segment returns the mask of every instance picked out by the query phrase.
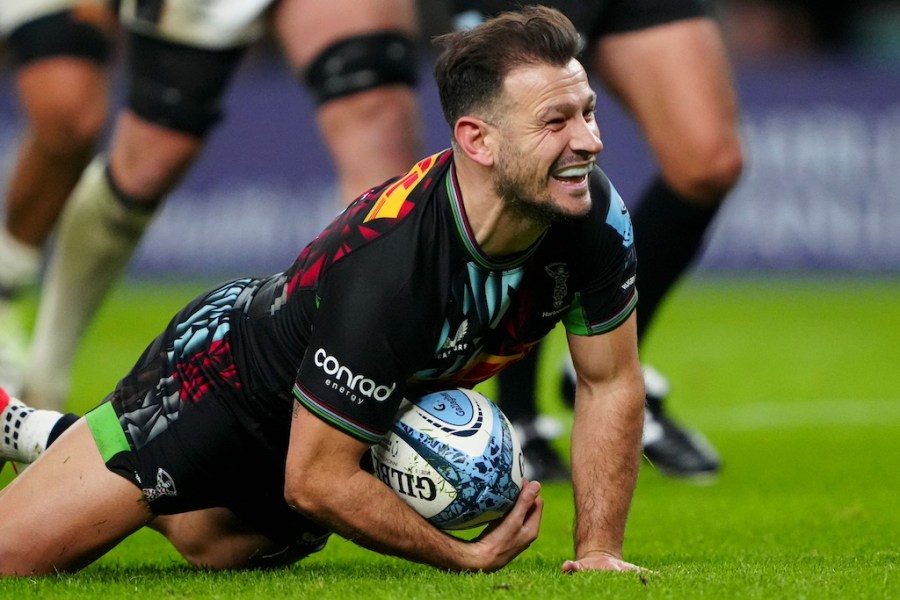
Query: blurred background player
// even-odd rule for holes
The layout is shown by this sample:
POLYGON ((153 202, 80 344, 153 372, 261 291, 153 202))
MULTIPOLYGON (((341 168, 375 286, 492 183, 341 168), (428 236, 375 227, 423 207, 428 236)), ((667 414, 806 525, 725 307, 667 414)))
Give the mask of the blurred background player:
POLYGON ((415 89, 417 66, 414 54, 418 24, 415 0, 331 0, 237 0, 213 3, 185 0, 145 3, 122 0, 120 16, 128 44, 126 105, 118 114, 108 152, 96 156, 82 176, 61 217, 57 241, 47 268, 30 352, 24 375, 23 396, 39 407, 61 408, 68 394, 71 366, 79 341, 104 296, 124 270, 137 245, 167 195, 176 187, 204 146, 205 138, 222 116, 220 101, 245 51, 268 30, 278 42, 285 58, 318 101, 317 122, 335 161, 342 197, 348 201, 373 184, 403 171, 420 154, 421 128, 415 89))
MULTIPOLYGON (((638 340, 643 341, 663 299, 698 256, 707 230, 728 192, 737 184, 744 162, 738 127, 738 109, 725 45, 719 28, 704 0, 605 0, 591 3, 578 0, 550 0, 543 2, 564 12, 581 31, 586 43, 583 61, 633 116, 642 129, 658 162, 660 173, 645 189, 632 214, 638 260, 637 283, 639 291, 638 340)), ((721 459, 702 435, 679 426, 663 409, 669 387, 663 375, 646 366, 644 370, 647 396, 643 442, 645 456, 662 474, 690 478, 707 478, 718 473, 721 459)), ((568 470, 539 426, 536 394, 537 350, 499 376, 497 398, 502 409, 516 425, 522 438, 531 477, 544 481, 568 480, 568 470)), ((455 0, 456 27, 468 27, 493 14, 528 3, 509 0, 455 0)), ((571 374, 565 373, 563 395, 573 398, 571 374)))
POLYGON ((5 199, 5 220, 0 228, 0 385, 17 390, 25 350, 26 335, 21 316, 15 313, 14 301, 38 281, 43 249, 66 200, 92 156, 107 118, 109 85, 107 74, 116 26, 115 18, 107 0, 15 0, 0 3, 0 33, 6 40, 7 55, 16 72, 16 87, 26 126, 19 145, 5 199))

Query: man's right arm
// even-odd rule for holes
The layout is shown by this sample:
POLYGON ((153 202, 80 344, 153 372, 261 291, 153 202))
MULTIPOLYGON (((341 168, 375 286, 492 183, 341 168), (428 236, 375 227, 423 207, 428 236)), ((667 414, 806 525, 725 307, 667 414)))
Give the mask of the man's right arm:
POLYGON ((528 547, 537 537, 543 505, 537 482, 526 482, 515 506, 503 520, 489 527, 472 543, 444 533, 431 525, 406 504, 387 486, 360 467, 360 460, 369 446, 313 415, 299 403, 295 402, 286 469, 285 499, 292 507, 330 528, 343 537, 369 549, 452 571, 494 571, 500 569, 528 547))

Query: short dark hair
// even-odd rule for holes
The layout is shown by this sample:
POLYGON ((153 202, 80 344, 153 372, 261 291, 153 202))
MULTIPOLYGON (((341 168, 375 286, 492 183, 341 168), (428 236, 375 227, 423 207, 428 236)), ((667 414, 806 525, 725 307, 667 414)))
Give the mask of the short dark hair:
POLYGON ((576 29, 569 19, 557 10, 542 6, 530 6, 517 11, 504 12, 469 30, 453 32, 436 37, 434 42, 443 49, 435 64, 434 73, 444 117, 452 129, 457 119, 478 110, 489 110, 502 91, 504 79, 511 70, 524 65, 546 64, 564 66, 579 55, 583 43, 576 29))

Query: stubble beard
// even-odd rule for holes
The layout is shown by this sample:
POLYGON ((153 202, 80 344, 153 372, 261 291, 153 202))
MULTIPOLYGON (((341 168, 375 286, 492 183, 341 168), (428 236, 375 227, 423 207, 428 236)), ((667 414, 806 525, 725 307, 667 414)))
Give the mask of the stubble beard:
POLYGON ((585 216, 582 214, 571 214, 560 207, 546 189, 545 180, 529 174, 526 168, 521 168, 522 162, 516 152, 508 150, 509 160, 499 165, 495 173, 494 190, 503 202, 506 209, 515 216, 528 220, 543 228, 578 217, 585 216))

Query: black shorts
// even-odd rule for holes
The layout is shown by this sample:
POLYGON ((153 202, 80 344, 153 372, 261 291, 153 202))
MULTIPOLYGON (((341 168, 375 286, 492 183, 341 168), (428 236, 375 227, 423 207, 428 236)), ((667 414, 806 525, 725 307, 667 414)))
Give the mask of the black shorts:
POLYGON ((525 0, 454 0, 456 14, 471 10, 478 11, 486 15, 495 15, 502 11, 513 10, 528 4, 541 4, 558 9, 568 17, 589 42, 606 35, 638 30, 683 19, 711 16, 710 0, 544 0, 540 2, 525 0))
POLYGON ((33 61, 58 56, 83 58, 101 64, 109 63, 112 51, 112 41, 109 34, 96 23, 80 20, 74 16, 72 10, 65 10, 36 18, 18 27, 9 34, 7 44, 14 64, 23 65, 33 61))
POLYGON ((103 403, 85 416, 108 469, 139 486, 154 514, 173 514, 214 507, 226 507, 251 527, 272 540, 309 553, 322 547, 330 531, 288 507, 283 495, 286 439, 282 443, 264 444, 252 433, 258 427, 234 410, 235 403, 246 402, 231 350, 230 326, 232 309, 247 289, 248 280, 234 281, 194 300, 173 319, 162 334, 147 349, 133 369, 103 403))
POLYGON ((247 50, 246 46, 221 49, 206 49, 168 41, 130 31, 129 36, 127 105, 133 112, 149 122, 171 129, 201 137, 207 134, 223 117, 222 99, 235 72, 247 50))

